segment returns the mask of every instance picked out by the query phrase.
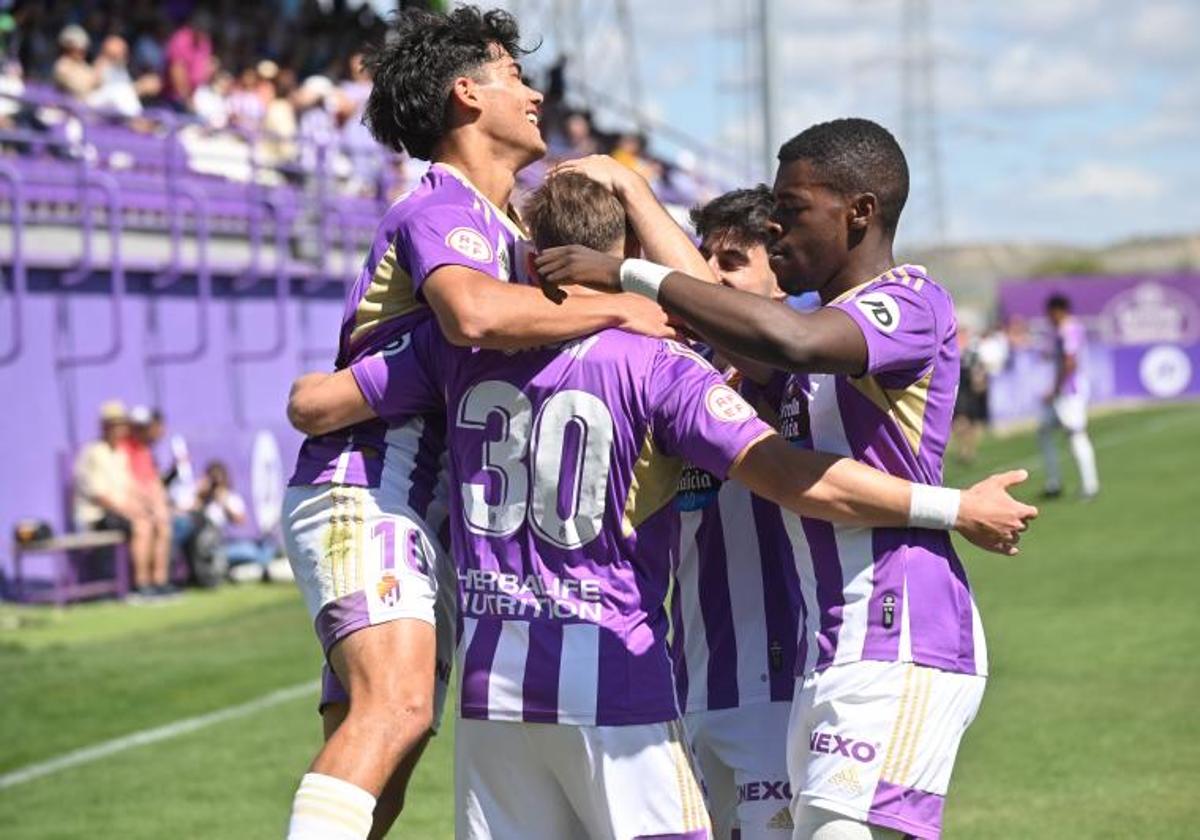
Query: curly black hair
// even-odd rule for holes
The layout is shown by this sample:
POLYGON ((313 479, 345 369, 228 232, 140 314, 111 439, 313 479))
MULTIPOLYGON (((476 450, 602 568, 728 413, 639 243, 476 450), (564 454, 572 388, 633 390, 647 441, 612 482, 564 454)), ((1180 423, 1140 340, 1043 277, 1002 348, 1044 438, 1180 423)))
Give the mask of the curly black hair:
POLYGON ((502 48, 515 58, 532 51, 521 47, 517 22, 508 12, 496 9, 483 12, 468 4, 443 15, 411 7, 396 14, 384 42, 368 51, 363 60, 373 79, 373 86, 365 107, 363 121, 378 142, 397 151, 405 150, 416 158, 429 159, 446 129, 447 107, 454 79, 477 73, 482 66, 495 58, 495 48, 502 48))
POLYGON ((692 208, 688 216, 696 233, 702 240, 716 234, 729 237, 740 245, 750 246, 769 243, 771 236, 767 226, 774 207, 774 200, 770 189, 764 183, 751 188, 733 190, 715 198, 703 205, 692 208))
POLYGON ((777 156, 783 165, 801 159, 811 162, 831 188, 846 196, 870 192, 878 198, 880 220, 885 231, 895 232, 909 192, 909 171, 903 151, 892 134, 877 123, 862 118, 843 118, 812 126, 785 143, 777 156))

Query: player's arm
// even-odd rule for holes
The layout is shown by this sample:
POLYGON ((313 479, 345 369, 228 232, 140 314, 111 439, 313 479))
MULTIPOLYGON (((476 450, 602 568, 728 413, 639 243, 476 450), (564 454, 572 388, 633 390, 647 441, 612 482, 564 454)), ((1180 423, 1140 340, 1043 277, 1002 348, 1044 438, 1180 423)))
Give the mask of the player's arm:
POLYGON ((646 259, 715 284, 716 279, 706 261, 687 234, 670 215, 657 198, 643 176, 607 155, 592 155, 559 163, 551 173, 577 172, 602 185, 614 194, 622 204, 628 221, 641 244, 646 259))
POLYGON ((665 337, 673 334, 660 307, 645 298, 628 294, 612 295, 567 296, 561 304, 550 301, 539 289, 519 284, 502 282, 482 272, 459 265, 445 265, 431 272, 421 288, 424 298, 435 314, 444 336, 452 344, 493 349, 521 349, 580 337, 608 328, 617 328, 654 337, 665 337))
POLYGON ((289 422, 299 431, 310 436, 320 435, 373 418, 377 415, 365 398, 351 370, 347 368, 333 373, 310 373, 303 375, 293 382, 289 395, 287 414, 289 422))
POLYGON ((683 319, 713 346, 781 369, 800 372, 821 372, 860 375, 867 369, 868 346, 862 331, 847 314, 835 308, 824 308, 810 313, 798 312, 774 300, 700 280, 687 274, 635 260, 623 261, 576 245, 546 250, 534 260, 539 276, 548 284, 578 283, 611 291, 621 290, 623 271, 629 288, 639 287, 629 283, 629 271, 658 271, 651 283, 657 287, 657 303, 671 315, 683 319))
POLYGON ((995 475, 964 491, 915 484, 874 469, 852 459, 794 448, 776 434, 769 434, 750 444, 730 469, 730 477, 742 483, 758 495, 805 516, 865 527, 928 527, 958 531, 964 538, 989 551, 1011 555, 1018 553, 1017 544, 1029 521, 1037 516, 1037 509, 1013 499, 1006 489, 1026 479, 1027 473, 1021 470, 995 475))

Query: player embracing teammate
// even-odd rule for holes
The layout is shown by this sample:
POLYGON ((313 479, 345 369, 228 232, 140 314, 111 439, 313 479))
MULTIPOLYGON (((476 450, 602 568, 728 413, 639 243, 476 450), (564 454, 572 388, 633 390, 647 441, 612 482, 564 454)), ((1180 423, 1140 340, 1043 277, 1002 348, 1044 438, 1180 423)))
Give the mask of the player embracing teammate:
MULTIPOLYGON (((920 267, 896 264, 891 246, 908 190, 908 165, 889 132, 868 120, 843 119, 811 127, 781 147, 771 224, 770 265, 786 292, 817 291, 824 306, 803 314, 754 294, 713 285, 641 260, 618 261, 580 248, 553 249, 538 256, 537 267, 544 283, 581 282, 602 288, 638 291, 681 318, 721 351, 790 372, 776 406, 781 432, 795 447, 839 453, 897 476, 938 486, 957 384, 956 325, 951 297, 920 267)), ((960 739, 978 709, 988 671, 983 631, 963 570, 946 533, 909 527, 859 528, 783 514, 800 580, 803 625, 796 653, 796 686, 786 747, 796 838, 939 837, 943 805, 960 739)), ((935 507, 952 499, 933 495, 935 507)), ((924 500, 914 496, 914 517, 924 500)), ((1025 477, 1010 473, 1004 483, 1025 477)))
MULTIPOLYGON (((298 383, 290 409, 294 421, 309 432, 285 507, 289 554, 332 670, 323 702, 328 740, 296 792, 289 837, 381 837, 399 809, 405 783, 434 716, 435 677, 449 670, 435 640, 457 626, 461 713, 457 759, 458 834, 467 837, 704 837, 709 833, 704 805, 680 723, 667 637, 666 599, 679 537, 674 498, 683 456, 719 479, 732 475, 773 501, 807 516, 797 528, 836 519, 855 535, 895 531, 949 552, 945 529, 954 527, 995 550, 1011 550, 1031 510, 1010 500, 997 479, 962 494, 938 489, 936 470, 905 472, 825 437, 816 445, 837 455, 799 452, 773 433, 702 357, 681 345, 612 330, 616 326, 654 336, 667 332, 660 309, 627 296, 569 296, 558 304, 524 284, 523 230, 508 203, 516 172, 545 152, 536 123, 540 96, 521 81, 516 24, 506 15, 467 7, 445 16, 408 11, 372 62, 375 85, 366 115, 377 140, 436 162, 417 189, 390 208, 347 304, 336 375, 312 375, 298 383)), ((646 256, 694 275, 708 274, 703 261, 643 186, 612 183, 646 256)), ((887 602, 888 628, 904 627, 913 653, 922 646, 907 589, 887 602)), ((852 612, 828 583, 816 586, 808 618, 852 612)), ((550 219, 604 205, 584 192, 561 196, 550 219)), ((587 241, 620 267, 625 246, 623 216, 620 239, 587 241)), ((702 310, 692 321, 717 345, 728 336, 707 330, 702 310)), ((559 282, 565 273, 546 265, 542 273, 559 282)), ((585 264, 575 279, 588 279, 596 268, 585 264)), ((569 231, 541 246, 567 244, 569 231)))

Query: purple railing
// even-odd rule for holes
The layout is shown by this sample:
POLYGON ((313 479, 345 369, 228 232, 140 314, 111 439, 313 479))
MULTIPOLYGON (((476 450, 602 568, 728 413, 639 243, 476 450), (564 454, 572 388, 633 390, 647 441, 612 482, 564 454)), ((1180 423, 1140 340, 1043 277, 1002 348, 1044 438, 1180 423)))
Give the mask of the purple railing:
POLYGON ((23 305, 27 282, 26 269, 23 252, 24 224, 24 194, 21 176, 14 165, 0 160, 0 180, 7 185, 11 209, 10 213, 12 244, 11 269, 12 287, 9 303, 10 313, 9 322, 10 326, 8 346, 0 353, 0 366, 8 365, 20 357, 23 344, 23 305))

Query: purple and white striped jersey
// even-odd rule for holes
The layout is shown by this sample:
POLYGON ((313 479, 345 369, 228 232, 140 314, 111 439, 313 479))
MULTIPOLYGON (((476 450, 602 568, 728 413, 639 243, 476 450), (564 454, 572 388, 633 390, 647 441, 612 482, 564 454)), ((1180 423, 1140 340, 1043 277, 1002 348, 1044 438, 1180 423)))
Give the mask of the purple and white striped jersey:
POLYGON ((771 431, 703 358, 684 346, 610 330, 564 344, 511 354, 449 347, 436 329, 424 327, 414 331, 411 344, 428 379, 423 388, 407 377, 406 366, 382 355, 367 356, 351 367, 366 399, 383 418, 423 411, 442 399, 447 408, 451 463, 451 530, 460 579, 459 673, 461 714, 468 718, 584 725, 621 725, 667 721, 679 716, 667 638, 669 624, 665 603, 678 550, 679 520, 672 505, 684 459, 721 478, 749 445, 771 431))
MULTIPOLYGON (((672 653, 681 708, 687 713, 732 708, 767 702, 791 702, 794 690, 795 658, 802 605, 797 570, 781 507, 756 496, 738 482, 724 481, 691 464, 683 472, 675 502, 681 521, 680 557, 672 596, 672 653)), ((745 380, 737 386, 753 405, 761 392, 768 405, 776 405, 786 376, 782 373, 764 390, 745 380)))
MULTIPOLYGON (((868 351, 867 372, 861 377, 827 374, 790 376, 780 406, 781 434, 798 446, 851 457, 880 470, 914 482, 941 485, 943 455, 949 434, 959 375, 954 306, 948 293, 917 266, 905 265, 891 270, 829 303, 851 317, 864 334, 868 351)), ((784 515, 785 525, 792 534, 805 608, 805 625, 797 650, 797 675, 857 660, 908 661, 956 673, 987 674, 986 649, 980 620, 961 564, 946 532, 914 529, 844 527, 813 519, 784 515)))
POLYGON ((1068 355, 1075 356, 1075 369, 1064 377, 1060 390, 1062 395, 1087 395, 1086 354, 1086 331, 1082 322, 1073 316, 1068 316, 1054 331, 1054 339, 1053 356, 1056 367, 1056 375, 1062 370, 1068 355))
MULTIPOLYGON (((518 224, 486 199, 455 168, 439 163, 431 166, 418 185, 386 211, 358 278, 346 297, 335 367, 340 368, 395 341, 432 315, 420 296, 421 285, 436 268, 459 264, 507 282, 513 274, 518 243, 526 237, 518 224)), ((444 448, 444 422, 438 416, 412 416, 390 426, 377 419, 303 441, 290 484, 334 483, 375 487, 386 481, 410 484, 414 511, 423 516, 423 501, 438 483, 439 460, 444 448)))

